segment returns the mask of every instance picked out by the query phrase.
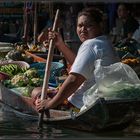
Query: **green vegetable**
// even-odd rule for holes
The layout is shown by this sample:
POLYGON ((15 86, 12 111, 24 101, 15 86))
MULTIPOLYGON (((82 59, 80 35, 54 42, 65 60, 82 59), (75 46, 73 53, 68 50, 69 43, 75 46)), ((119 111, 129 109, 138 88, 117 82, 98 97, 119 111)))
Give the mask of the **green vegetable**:
POLYGON ((43 84, 43 79, 39 78, 32 78, 30 81, 30 85, 33 86, 37 87, 38 86, 42 86, 43 84))
POLYGON ((33 68, 32 68, 28 70, 23 74, 26 76, 30 78, 35 78, 33 77, 37 78, 38 77, 38 73, 37 69, 33 68))
POLYGON ((24 75, 25 74, 20 73, 16 75, 11 79, 11 84, 16 87, 20 87, 25 86, 28 84, 29 84, 29 78, 24 75))
POLYGON ((27 97, 31 97, 31 93, 34 87, 19 87, 15 88, 12 88, 11 90, 16 93, 27 97))
POLYGON ((15 64, 8 64, 6 65, 0 66, 0 71, 3 72, 7 73, 8 75, 13 76, 19 73, 22 73, 26 71, 28 69, 26 68, 22 68, 19 66, 15 64))
POLYGON ((132 99, 136 98, 140 98, 140 84, 135 85, 131 84, 123 83, 125 84, 120 84, 112 86, 107 89, 106 88, 106 92, 102 93, 104 97, 115 98, 128 98, 132 99))

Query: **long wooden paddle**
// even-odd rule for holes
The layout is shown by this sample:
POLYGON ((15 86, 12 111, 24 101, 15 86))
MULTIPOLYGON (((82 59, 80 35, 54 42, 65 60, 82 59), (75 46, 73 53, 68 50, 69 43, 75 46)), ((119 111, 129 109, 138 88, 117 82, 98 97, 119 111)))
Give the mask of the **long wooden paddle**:
MULTIPOLYGON (((48 55, 46 63, 45 73, 44 78, 42 90, 41 96, 41 100, 43 100, 45 97, 45 93, 47 93, 49 78, 50 78, 50 74, 51 64, 53 57, 54 50, 53 39, 51 39, 49 45, 48 55)), ((57 9, 54 22, 52 31, 55 31, 56 30, 56 26, 58 19, 59 13, 59 9, 57 9)), ((44 116, 44 112, 43 110, 40 114, 39 112, 39 119, 38 126, 41 127, 42 127, 43 118, 44 116)), ((47 108, 48 114, 49 112, 47 108)))

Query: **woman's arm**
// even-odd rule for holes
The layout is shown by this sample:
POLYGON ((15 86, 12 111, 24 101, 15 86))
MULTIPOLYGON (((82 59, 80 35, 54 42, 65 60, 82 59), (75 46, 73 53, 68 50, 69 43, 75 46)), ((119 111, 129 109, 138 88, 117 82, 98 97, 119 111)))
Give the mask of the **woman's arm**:
POLYGON ((51 28, 44 28, 38 37, 38 42, 39 42, 43 43, 46 48, 48 48, 49 44, 49 40, 52 39, 54 40, 55 44, 55 46, 60 50, 58 51, 62 52, 65 58, 69 63, 71 65, 72 65, 75 59, 76 55, 64 42, 60 33, 56 32, 52 32, 51 28))
POLYGON ((60 52, 62 52, 65 58, 69 63, 71 65, 72 65, 76 57, 76 55, 65 43, 62 38, 61 34, 58 32, 54 32, 50 30, 52 29, 49 29, 48 36, 49 41, 51 39, 55 40, 54 41, 55 46, 59 49, 60 52))
POLYGON ((56 47, 60 50, 58 51, 62 52, 65 58, 69 63, 71 65, 72 65, 76 57, 76 54, 64 43, 62 44, 61 44, 57 46, 56 47))
POLYGON ((36 107, 38 111, 40 111, 44 108, 51 109, 49 108, 54 108, 56 107, 64 101, 64 99, 67 99, 70 95, 74 93, 85 80, 85 79, 82 75, 74 73, 73 73, 71 74, 70 74, 63 84, 61 88, 59 90, 57 94, 51 99, 49 99, 51 98, 40 101, 42 100, 38 99, 37 99, 36 103, 36 107))

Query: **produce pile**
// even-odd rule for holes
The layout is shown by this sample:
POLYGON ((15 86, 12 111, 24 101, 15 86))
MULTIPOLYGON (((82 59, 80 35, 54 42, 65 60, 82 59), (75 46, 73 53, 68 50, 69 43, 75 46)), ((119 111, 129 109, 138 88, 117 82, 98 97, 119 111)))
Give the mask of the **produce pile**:
POLYGON ((114 46, 116 50, 117 51, 120 58, 122 59, 126 57, 135 57, 135 58, 139 57, 139 54, 138 49, 140 49, 140 45, 137 41, 133 39, 129 39, 129 40, 124 39, 119 41, 114 45, 114 46))
MULTIPOLYGON (((16 92, 23 93, 21 94, 30 97, 31 95, 31 91, 36 87, 41 87, 43 84, 44 75, 45 71, 46 63, 35 63, 31 64, 29 68, 24 66, 25 67, 21 67, 16 64, 10 64, 10 62, 4 65, 0 66, 0 71, 5 73, 9 75, 9 79, 3 79, 2 81, 5 86, 6 87, 10 89, 15 91, 16 92)), ((58 85, 59 87, 57 80, 56 81, 56 76, 60 76, 61 74, 61 72, 64 66, 65 65, 59 62, 52 62, 51 66, 49 82, 49 85, 57 87, 58 85)), ((23 64, 23 61, 20 61, 20 63, 22 62, 23 64)), ((16 60, 15 62, 17 62, 16 60)))
POLYGON ((39 77, 37 69, 33 68, 30 68, 24 71, 18 71, 18 73, 14 75, 11 76, 10 79, 4 80, 3 83, 6 87, 12 90, 19 91, 19 89, 21 93, 25 96, 26 96, 30 97, 31 95, 31 89, 32 91, 34 87, 42 86, 43 82, 43 79, 39 77))
POLYGON ((19 73, 22 73, 26 71, 27 69, 28 68, 23 68, 18 65, 14 64, 6 64, 8 65, 4 65, 0 66, 0 72, 2 72, 6 73, 10 76, 13 76, 19 73))
POLYGON ((125 39, 118 41, 114 46, 122 62, 129 65, 129 66, 134 67, 140 65, 140 56, 139 52, 140 48, 140 44, 135 40, 134 39, 130 39, 128 40, 125 39))
POLYGON ((36 45, 36 46, 32 44, 30 46, 28 43, 28 45, 21 42, 13 44, 14 48, 14 50, 9 51, 6 56, 7 59, 10 59, 16 61, 24 61, 30 64, 34 62, 32 61, 34 61, 32 57, 25 54, 25 51, 29 51, 40 52, 42 51, 42 46, 38 45, 36 45))
MULTIPOLYGON (((1 58, 0 73, 0 79, 3 85, 13 91, 18 93, 19 94, 30 97, 31 95, 32 90, 37 87, 41 87, 43 85, 43 81, 45 70, 46 63, 35 63, 33 57, 30 56, 25 53, 26 51, 30 51, 39 52, 44 51, 41 45, 37 44, 39 45, 28 44, 30 43, 24 44, 23 42, 19 42, 14 44, 13 45, 13 49, 8 52, 3 60, 1 58), (23 63, 21 65, 14 64, 10 64, 10 62, 17 62, 19 61, 23 63), (25 62, 30 66, 25 68, 21 66, 23 64, 23 66, 25 62), (5 61, 8 63, 3 65, 3 61, 5 61)), ((58 83, 56 83, 56 76, 58 76, 61 72, 61 71, 64 66, 62 63, 57 62, 53 62, 53 63, 51 66, 50 76, 49 83, 50 86, 57 87, 58 85, 58 83)))
POLYGON ((134 85, 134 84, 123 83, 121 84, 117 84, 119 85, 112 86, 106 90, 107 91, 103 93, 103 96, 107 98, 112 98, 114 99, 119 98, 124 99, 122 98, 127 99, 125 98, 130 99, 140 99, 140 84, 138 84, 134 85))
POLYGON ((127 59, 122 59, 122 62, 129 65, 129 66, 134 67, 138 65, 140 65, 140 58, 125 58, 127 59))

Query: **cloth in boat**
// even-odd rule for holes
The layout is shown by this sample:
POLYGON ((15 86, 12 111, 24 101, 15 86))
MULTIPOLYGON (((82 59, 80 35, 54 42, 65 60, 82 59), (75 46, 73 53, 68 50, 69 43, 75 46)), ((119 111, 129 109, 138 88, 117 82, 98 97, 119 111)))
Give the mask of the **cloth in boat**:
POLYGON ((108 40, 107 36, 103 35, 101 36, 99 36, 93 39, 89 39, 82 43, 78 51, 77 56, 73 64, 69 73, 76 73, 80 74, 86 78, 87 79, 78 89, 78 90, 69 97, 68 100, 70 102, 75 106, 80 109, 84 104, 83 101, 83 93, 89 89, 89 88, 95 84, 95 78, 94 74, 95 64, 94 62, 99 59, 101 59, 102 66, 103 65, 107 66, 109 65, 119 61, 119 59, 113 47, 111 42, 108 40))

